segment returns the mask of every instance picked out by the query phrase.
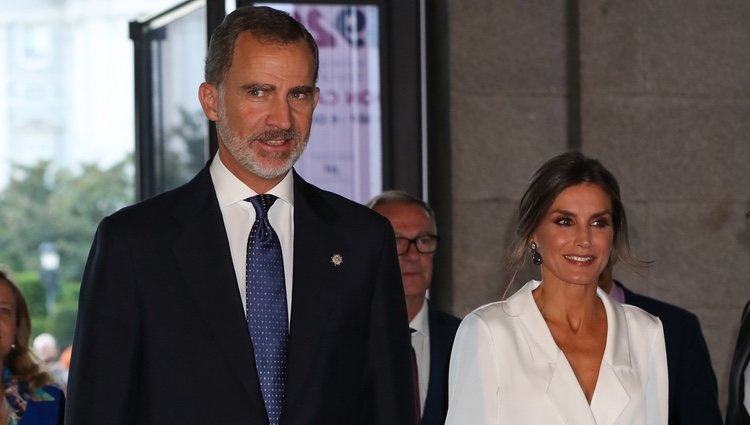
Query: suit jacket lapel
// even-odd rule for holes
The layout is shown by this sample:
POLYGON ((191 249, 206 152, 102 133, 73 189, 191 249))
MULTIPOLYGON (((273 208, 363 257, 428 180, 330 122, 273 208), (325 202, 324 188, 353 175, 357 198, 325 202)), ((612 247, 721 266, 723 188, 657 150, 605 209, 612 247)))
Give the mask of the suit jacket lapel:
POLYGON ((519 317, 521 326, 529 348, 533 361, 542 364, 536 370, 546 373, 547 387, 546 393, 549 401, 556 408, 564 423, 580 425, 597 425, 590 411, 588 403, 566 358, 556 344, 543 318, 534 301, 531 291, 537 287, 539 282, 531 281, 509 299, 506 307, 510 315, 519 317))
POLYGON ((629 394, 635 394, 641 391, 638 382, 634 378, 631 360, 627 325, 624 311, 621 305, 613 302, 602 290, 598 289, 597 292, 604 304, 608 322, 607 341, 594 395, 591 404, 591 408, 598 424, 614 424, 625 409, 630 400, 629 394))
POLYGON ((288 359, 287 410, 295 409, 295 405, 309 401, 309 387, 306 383, 311 371, 316 367, 316 361, 329 315, 346 267, 346 253, 342 251, 342 245, 336 235, 337 213, 327 205, 315 188, 308 184, 295 173, 294 206, 294 252, 292 302, 288 359), (339 266, 334 265, 332 257, 336 254, 342 255, 343 263, 339 266))
POLYGON ((241 302, 238 295, 237 283, 223 221, 207 166, 189 183, 182 200, 175 205, 174 214, 179 222, 184 226, 183 231, 175 240, 174 251, 181 279, 188 295, 192 300, 206 330, 214 338, 208 344, 218 349, 248 392, 250 402, 254 404, 254 411, 265 412, 256 372, 252 347, 241 302))
POLYGON ((622 412, 629 401, 628 392, 638 391, 623 384, 632 373, 629 349, 627 341, 627 327, 622 309, 616 309, 602 291, 597 291, 605 306, 608 322, 607 342, 594 395, 590 407, 570 365, 563 353, 557 346, 546 324, 533 299, 531 292, 539 283, 533 282, 528 284, 509 300, 507 306, 511 315, 518 316, 534 362, 546 364, 551 367, 538 369, 548 371, 547 378, 548 382, 547 393, 550 403, 555 407, 565 422, 580 425, 604 425, 613 424, 622 412), (615 336, 620 335, 619 341, 615 336))
POLYGON ((547 392, 548 399, 556 408, 565 423, 580 425, 597 425, 583 393, 567 360, 560 350, 550 374, 547 392))

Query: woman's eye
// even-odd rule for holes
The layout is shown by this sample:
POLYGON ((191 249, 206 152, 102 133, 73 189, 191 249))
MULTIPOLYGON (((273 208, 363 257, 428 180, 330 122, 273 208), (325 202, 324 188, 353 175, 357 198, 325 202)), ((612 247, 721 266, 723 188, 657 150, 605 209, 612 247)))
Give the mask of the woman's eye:
POLYGON ((564 226, 569 226, 573 223, 571 218, 567 217, 562 217, 557 219, 553 222, 556 224, 564 226))
POLYGON ((609 221, 606 219, 605 219, 601 218, 603 219, 598 219, 593 222, 592 225, 595 227, 601 228, 609 226, 609 221))

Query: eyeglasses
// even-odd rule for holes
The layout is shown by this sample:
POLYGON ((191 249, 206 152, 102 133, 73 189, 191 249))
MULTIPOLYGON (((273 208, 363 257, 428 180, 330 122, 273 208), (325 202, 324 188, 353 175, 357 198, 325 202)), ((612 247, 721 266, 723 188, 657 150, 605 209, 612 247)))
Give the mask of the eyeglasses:
POLYGON ((411 245, 413 244, 418 252, 422 254, 428 254, 433 253, 436 251, 439 239, 438 235, 424 235, 411 239, 403 237, 396 237, 397 252, 399 256, 407 253, 411 245))

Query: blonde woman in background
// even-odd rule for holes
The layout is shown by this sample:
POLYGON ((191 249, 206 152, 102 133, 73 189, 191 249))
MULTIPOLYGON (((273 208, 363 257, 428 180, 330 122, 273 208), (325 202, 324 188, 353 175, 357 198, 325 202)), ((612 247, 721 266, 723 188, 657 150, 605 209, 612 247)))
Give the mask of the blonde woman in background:
POLYGON ((0 405, 0 425, 57 425, 63 423, 64 397, 62 390, 53 384, 54 380, 49 374, 43 371, 33 356, 29 347, 31 331, 31 322, 29 310, 26 301, 17 286, 5 271, 0 270, 0 369, 2 373, 1 389, 4 396, 0 405))

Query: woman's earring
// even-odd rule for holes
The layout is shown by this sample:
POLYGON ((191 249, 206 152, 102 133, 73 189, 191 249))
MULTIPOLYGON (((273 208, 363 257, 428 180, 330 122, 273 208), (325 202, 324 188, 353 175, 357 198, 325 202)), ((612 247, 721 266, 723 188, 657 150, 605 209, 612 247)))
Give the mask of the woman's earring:
POLYGON ((530 249, 533 264, 539 266, 537 265, 541 265, 543 261, 541 256, 537 250, 537 246, 535 242, 531 242, 529 249, 530 249))
POLYGON ((16 344, 14 343, 10 345, 12 346, 9 348, 14 349, 16 348, 16 344))

